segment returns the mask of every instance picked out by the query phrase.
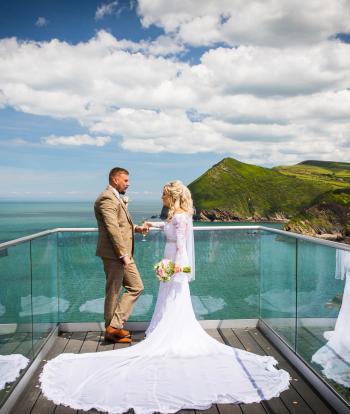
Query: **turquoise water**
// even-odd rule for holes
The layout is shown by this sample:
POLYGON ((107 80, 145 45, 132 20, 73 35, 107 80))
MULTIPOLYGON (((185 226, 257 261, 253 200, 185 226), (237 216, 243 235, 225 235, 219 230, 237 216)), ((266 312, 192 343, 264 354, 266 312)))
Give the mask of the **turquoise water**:
MULTIPOLYGON (((94 201, 89 202, 0 202, 0 243, 3 242, 32 234, 41 231, 60 227, 77 228, 87 228, 96 227, 96 222, 94 214, 94 201)), ((153 201, 133 201, 129 203, 129 209, 135 223, 141 223, 144 218, 149 218, 155 215, 159 215, 161 210, 161 205, 160 201, 155 200, 153 201)), ((215 225, 243 225, 252 223, 215 223, 215 225)), ((268 226, 280 228, 280 224, 271 224, 267 223, 268 226)), ((196 225, 209 225, 206 223, 196 223, 196 225)))
MULTIPOLYGON (((96 227, 96 221, 94 215, 94 201, 89 202, 0 202, 0 243, 6 241, 38 232, 44 230, 60 227, 81 228, 87 228, 96 227)), ((144 201, 140 202, 130 202, 130 210, 135 223, 141 222, 143 218, 147 218, 160 213, 161 205, 159 201, 144 201)))

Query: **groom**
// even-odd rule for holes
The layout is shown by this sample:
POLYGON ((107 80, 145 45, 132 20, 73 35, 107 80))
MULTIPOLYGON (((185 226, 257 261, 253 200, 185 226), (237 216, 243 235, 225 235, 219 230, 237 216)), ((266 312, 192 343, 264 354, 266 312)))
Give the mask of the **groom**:
POLYGON ((123 168, 116 167, 109 172, 109 186, 98 196, 94 207, 99 231, 96 255, 101 257, 106 277, 104 310, 105 328, 105 340, 117 343, 131 343, 130 332, 122 328, 129 316, 136 301, 144 289, 143 283, 133 258, 134 244, 134 232, 147 232, 148 228, 134 225, 127 207, 127 198, 124 194, 129 185, 129 172, 123 168), (126 290, 118 303, 118 301, 123 286, 126 290))

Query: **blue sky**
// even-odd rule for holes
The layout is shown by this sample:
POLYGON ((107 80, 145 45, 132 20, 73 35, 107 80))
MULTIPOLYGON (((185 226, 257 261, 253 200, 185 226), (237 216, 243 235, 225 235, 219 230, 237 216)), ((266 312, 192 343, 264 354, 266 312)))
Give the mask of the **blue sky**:
POLYGON ((165 0, 113 1, 20 1, 0 2, 0 199, 57 200, 91 200, 104 188, 109 169, 120 165, 131 171, 130 195, 135 199, 158 199, 163 184, 172 179, 181 179, 187 184, 224 157, 231 156, 245 162, 268 166, 296 163, 308 159, 349 161, 350 132, 350 44, 349 9, 343 1, 312 0, 306 4, 298 0, 291 2, 202 0, 200 9, 196 1, 173 3, 165 0))

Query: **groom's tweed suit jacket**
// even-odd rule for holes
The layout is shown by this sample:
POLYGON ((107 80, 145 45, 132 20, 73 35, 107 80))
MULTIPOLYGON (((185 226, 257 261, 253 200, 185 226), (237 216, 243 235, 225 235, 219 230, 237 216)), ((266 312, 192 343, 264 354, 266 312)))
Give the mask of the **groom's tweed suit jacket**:
POLYGON ((115 259, 119 259, 119 257, 127 254, 132 257, 134 249, 134 226, 128 211, 127 207, 122 200, 117 198, 109 186, 105 191, 100 194, 95 203, 94 209, 99 231, 96 255, 104 258, 115 259))

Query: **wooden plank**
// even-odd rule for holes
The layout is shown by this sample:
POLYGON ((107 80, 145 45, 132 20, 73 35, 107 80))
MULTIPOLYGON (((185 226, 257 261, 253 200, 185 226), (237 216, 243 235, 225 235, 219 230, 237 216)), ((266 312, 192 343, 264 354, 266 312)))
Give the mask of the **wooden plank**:
MULTIPOLYGON (((237 334, 236 330, 230 329, 218 329, 218 332, 222 341, 228 345, 233 346, 236 348, 243 349, 249 347, 252 352, 254 352, 253 349, 261 353, 261 349, 258 349, 258 346, 254 346, 255 342, 250 339, 252 338, 246 336, 249 335, 246 329, 239 329, 240 335, 237 334), (244 336, 246 340, 245 343, 242 341, 240 336, 244 336)), ((240 404, 240 406, 235 406, 228 404, 223 404, 221 407, 229 406, 225 410, 236 410, 231 412, 250 414, 267 414, 264 408, 261 404, 255 403, 250 404, 240 404)), ((220 412, 223 410, 218 407, 220 412)), ((250 349, 246 349, 247 351, 250 349)))
POLYGON ((100 352, 112 350, 114 349, 114 343, 107 341, 104 340, 104 332, 102 332, 98 346, 96 352, 100 352))
POLYGON ((234 331, 230 328, 221 328, 220 327, 219 332, 221 332, 224 337, 225 343, 233 347, 240 349, 244 349, 244 347, 240 340, 238 338, 234 331))
POLYGON ((64 353, 79 353, 83 345, 85 339, 87 335, 87 332, 74 332, 72 333, 71 334, 70 339, 67 345, 64 350, 64 353))
MULTIPOLYGON (((47 399, 41 392, 30 414, 49 414, 53 413, 66 414, 76 414, 77 410, 67 407, 60 405, 56 406, 52 401, 47 399)), ((69 340, 64 349, 62 353, 79 353, 82 346, 85 338, 87 334, 86 332, 74 332, 70 335, 69 340)))
MULTIPOLYGON (((65 348, 64 353, 80 353, 84 346, 86 340, 87 340, 87 344, 84 347, 88 350, 91 346, 91 335, 87 332, 73 332, 71 335, 70 340, 65 348)), ((61 405, 56 405, 56 409, 54 414, 73 414, 77 413, 77 410, 72 408, 61 405)), ((96 344, 96 349, 97 347, 98 341, 96 344)), ((96 338, 96 333, 95 336, 96 338)))
POLYGON ((217 404, 217 408, 218 408, 220 414, 242 414, 242 411, 240 405, 236 404, 217 404))
POLYGON ((263 406, 259 403, 253 403, 249 404, 241 404, 240 406, 243 414, 266 414, 266 412, 263 406))
POLYGON ((218 409, 216 405, 212 405, 209 409, 205 410, 195 410, 196 414, 219 414, 219 413, 218 409))
POLYGON ((254 337, 256 341, 267 354, 273 356, 278 362, 280 367, 288 371, 292 378, 290 389, 294 389, 296 393, 293 398, 291 393, 286 392, 281 394, 281 398, 289 410, 293 413, 304 413, 301 408, 304 407, 303 400, 308 406, 308 408, 304 408, 306 413, 311 412, 326 414, 330 414, 334 413, 331 408, 326 405, 326 404, 311 386, 294 368, 284 357, 279 351, 273 347, 263 335, 263 334, 256 329, 251 329, 250 334, 254 337), (287 398, 282 398, 284 396, 287 398))
MULTIPOLYGON (((247 329, 235 329, 233 330, 235 334, 244 347, 246 351, 255 353, 262 356, 267 354, 264 351, 260 346, 255 340, 254 335, 250 335, 250 329, 246 328, 247 329)), ((269 400, 265 400, 261 402, 261 404, 265 412, 270 413, 288 414, 289 412, 286 407, 283 401, 280 397, 276 397, 269 400)))
POLYGON ((132 343, 115 343, 113 348, 114 350, 119 349, 126 348, 132 346, 132 343))
POLYGON ((16 349, 14 353, 18 353, 23 355, 29 358, 30 360, 32 357, 32 336, 29 332, 26 337, 23 338, 21 342, 16 349))
POLYGON ((211 336, 213 338, 222 343, 224 343, 223 339, 222 338, 222 337, 217 329, 207 329, 205 330, 207 334, 211 336))
POLYGON ((132 331, 131 334, 132 339, 132 343, 135 344, 140 342, 145 339, 145 331, 132 331))
POLYGON ((249 333, 249 329, 234 329, 234 332, 246 351, 254 353, 262 356, 267 354, 264 351, 249 333))
MULTIPOLYGON (((88 331, 85 340, 80 350, 80 353, 87 353, 96 352, 99 344, 101 340, 102 336, 103 333, 99 331, 88 331)), ((95 414, 99 412, 94 409, 91 409, 87 411, 82 410, 78 410, 76 414, 95 414)), ((57 412, 57 409, 54 414, 69 414, 72 412, 70 411, 61 411, 57 412)), ((59 406, 58 408, 63 406, 59 406)))
POLYGON ((57 337, 52 347, 48 353, 46 359, 42 360, 39 366, 28 383, 19 400, 11 411, 11 414, 27 414, 31 413, 32 409, 41 393, 39 383, 39 376, 46 361, 51 359, 63 352, 69 340, 69 334, 64 334, 57 337))
MULTIPOLYGON (((279 397, 281 401, 280 406, 283 407, 287 407, 288 411, 292 413, 299 413, 312 414, 313 412, 306 402, 295 389, 292 382, 289 389, 283 392, 279 397)), ((254 349, 259 348, 262 355, 270 355, 275 357, 278 362, 281 361, 271 354, 275 350, 269 342, 267 347, 270 348, 265 350, 261 345, 256 339, 257 335, 255 329, 252 330, 245 333, 237 332, 237 335, 240 335, 243 342, 248 341, 251 345, 253 341, 257 344, 253 346, 254 349)), ((283 368, 291 374, 291 373, 287 366, 283 368)), ((280 357, 286 362, 285 358, 281 355, 280 357)))
POLYGON ((185 410, 181 410, 176 413, 177 414, 195 414, 195 410, 187 410, 183 409, 185 410))
POLYGON ((271 399, 262 401, 261 404, 265 409, 267 413, 272 414, 289 414, 290 412, 285 405, 280 397, 278 397, 271 399))
MULTIPOLYGON (((101 352, 110 351, 115 349, 119 349, 124 347, 131 346, 128 344, 115 344, 104 340, 104 332, 105 331, 101 332, 100 340, 97 347, 96 352, 101 352)), ((92 409, 87 413, 96 414, 97 410, 92 409)), ((86 411, 79 410, 77 414, 82 414, 86 413, 86 411)), ((109 414, 106 412, 102 412, 101 410, 100 414, 109 414)))
MULTIPOLYGON (((235 330, 237 329, 224 328, 226 329, 219 329, 224 337, 225 343, 226 343, 236 348, 245 349, 244 345, 251 350, 251 351, 260 355, 264 354, 265 355, 261 349, 249 335, 248 331, 245 329, 235 330)), ((282 401, 278 398, 275 398, 268 401, 262 401, 261 403, 264 409, 264 412, 271 413, 289 414, 289 412, 286 408, 282 401)), ((242 404, 242 409, 247 410, 246 406, 242 404)), ((256 410, 261 410, 257 408, 256 410)))
POLYGON ((87 353, 96 352, 100 341, 102 333, 99 331, 88 331, 82 346, 80 350, 80 353, 87 353))
MULTIPOLYGON (((70 414, 80 412, 71 408, 61 405, 57 405, 55 409, 54 414, 70 414)), ((84 411, 84 413, 89 413, 89 411, 84 411)), ((93 411, 94 414, 96 414, 96 411, 93 411)))
POLYGON ((1 343, 0 350, 0 354, 2 355, 6 355, 18 353, 17 348, 21 345, 22 341, 26 339, 29 335, 31 340, 31 333, 24 332, 20 332, 15 334, 9 338, 5 341, 1 343))

